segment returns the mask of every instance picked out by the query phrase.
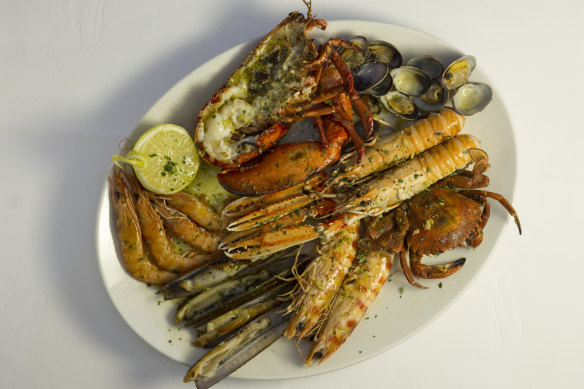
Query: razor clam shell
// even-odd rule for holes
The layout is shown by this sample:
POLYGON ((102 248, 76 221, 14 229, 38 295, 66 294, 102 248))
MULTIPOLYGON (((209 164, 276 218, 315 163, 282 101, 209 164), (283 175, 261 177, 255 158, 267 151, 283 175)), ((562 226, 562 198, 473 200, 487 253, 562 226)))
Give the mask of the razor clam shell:
MULTIPOLYGON (((252 307, 261 303, 264 303, 270 300, 275 300, 280 295, 282 295, 292 290, 292 286, 289 284, 283 288, 274 290, 257 298, 250 302, 237 307, 226 313, 232 312, 236 309, 243 309, 252 307)), ((264 312, 252 317, 247 321, 234 328, 228 333, 215 339, 209 341, 203 345, 196 345, 197 338, 193 344, 199 347, 210 348, 214 347, 226 339, 232 336, 234 332, 238 330, 251 321, 260 316, 272 310, 277 309, 282 310, 282 300, 277 305, 264 312)), ((209 321, 198 326, 197 329, 198 336, 204 336, 207 332, 206 326, 209 321)), ((233 320, 229 320, 222 325, 229 325, 233 320)), ((217 329, 221 329, 220 325, 217 329)))
POLYGON ((193 296, 209 288, 217 285, 229 279, 236 279, 255 273, 268 266, 272 263, 290 254, 293 249, 274 254, 274 255, 254 261, 240 261, 231 259, 227 257, 220 262, 198 269, 167 284, 161 290, 166 300, 189 296, 193 296), (228 269, 224 270, 225 266, 228 269))
POLYGON ((174 323, 178 324, 184 321, 190 322, 219 306, 225 305, 227 301, 245 294, 248 289, 270 278, 271 274, 264 269, 260 273, 233 280, 228 280, 205 291, 185 301, 179 308, 174 318, 174 323))
MULTIPOLYGON (((186 324, 188 326, 192 326, 196 327, 232 310, 237 307, 254 300, 255 299, 274 290, 281 288, 291 282, 285 281, 279 277, 286 277, 290 272, 291 262, 285 262, 282 267, 287 267, 287 270, 283 271, 276 276, 273 276, 262 282, 257 284, 251 285, 245 293, 236 296, 232 296, 202 311, 197 313, 190 318, 186 324)), ((298 260, 299 272, 309 261, 309 257, 305 256, 298 260)), ((295 260, 295 258, 284 258, 295 260)))
POLYGON ((195 366, 204 359, 207 355, 216 349, 211 350, 191 367, 185 376, 184 382, 195 381, 196 385, 198 389, 207 389, 214 385, 231 374, 272 344, 282 336, 287 323, 287 317, 283 315, 276 310, 273 310, 268 313, 250 322, 230 338, 225 341, 217 347, 236 339, 236 337, 244 334, 246 329, 251 328, 262 320, 267 318, 269 322, 268 326, 264 329, 252 334, 254 336, 249 339, 243 339, 241 343, 232 350, 226 350, 226 356, 217 363, 217 368, 212 372, 206 372, 209 374, 197 377, 189 376, 195 366))

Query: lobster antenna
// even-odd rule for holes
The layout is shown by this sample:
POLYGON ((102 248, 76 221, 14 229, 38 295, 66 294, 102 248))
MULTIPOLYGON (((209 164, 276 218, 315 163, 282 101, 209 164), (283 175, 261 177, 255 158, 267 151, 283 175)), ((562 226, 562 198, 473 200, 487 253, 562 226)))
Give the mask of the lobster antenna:
POLYGON ((311 19, 311 0, 303 0, 304 4, 306 5, 308 10, 307 11, 307 19, 311 19))

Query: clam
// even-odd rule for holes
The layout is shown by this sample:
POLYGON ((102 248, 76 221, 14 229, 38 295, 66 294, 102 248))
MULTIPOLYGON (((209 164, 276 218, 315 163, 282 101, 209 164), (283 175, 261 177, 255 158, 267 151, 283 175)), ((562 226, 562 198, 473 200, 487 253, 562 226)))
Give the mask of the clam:
POLYGON ((442 83, 447 90, 454 89, 459 87, 467 82, 473 69, 475 68, 476 64, 476 60, 474 56, 470 55, 466 55, 451 63, 448 67, 444 72, 442 76, 442 83))
POLYGON ((369 43, 369 53, 373 61, 380 62, 388 64, 391 69, 396 68, 402 65, 402 55, 396 47, 389 43, 384 41, 378 40, 369 43))
POLYGON ((381 112, 383 108, 378 98, 375 97, 371 95, 365 95, 365 94, 360 96, 362 101, 366 104, 367 107, 370 111, 374 118, 381 112))
POLYGON ((396 115, 405 119, 414 119, 418 117, 419 113, 418 109, 415 104, 411 97, 401 92, 394 90, 379 98, 381 102, 388 110, 396 115))
POLYGON ((437 111, 445 105, 448 99, 449 92, 445 89, 439 81, 433 81, 427 91, 420 95, 414 97, 414 102, 420 110, 428 112, 437 111))
POLYGON ((350 39, 350 41, 352 44, 360 48, 362 50, 343 49, 340 55, 343 60, 347 65, 350 69, 354 70, 359 68, 366 60, 369 55, 369 51, 367 39, 362 36, 356 36, 350 39))
POLYGON ((429 75, 417 68, 410 66, 401 66, 401 67, 393 69, 390 72, 396 90, 408 95, 419 95, 425 92, 430 86, 432 81, 429 75))
MULTIPOLYGON (((384 107, 382 107, 381 111, 376 115, 374 116, 374 120, 384 126, 389 127, 393 131, 399 131, 403 129, 411 126, 415 121, 415 119, 407 119, 403 117, 397 115, 384 107)), ((384 130, 380 129, 380 134, 384 130)))
POLYGON ((437 58, 433 56, 427 55, 422 55, 410 59, 407 63, 407 65, 417 68, 423 71, 430 76, 432 80, 436 80, 440 78, 444 71, 444 66, 441 61, 437 58))
POLYGON ((467 116, 473 115, 483 110, 492 99, 492 88, 486 84, 480 83, 467 83, 458 88, 452 99, 454 110, 460 114, 467 116))
POLYGON ((354 86, 357 91, 362 92, 376 96, 380 96, 386 94, 392 86, 392 79, 389 73, 390 68, 387 64, 379 62, 369 62, 362 65, 354 75, 354 86))

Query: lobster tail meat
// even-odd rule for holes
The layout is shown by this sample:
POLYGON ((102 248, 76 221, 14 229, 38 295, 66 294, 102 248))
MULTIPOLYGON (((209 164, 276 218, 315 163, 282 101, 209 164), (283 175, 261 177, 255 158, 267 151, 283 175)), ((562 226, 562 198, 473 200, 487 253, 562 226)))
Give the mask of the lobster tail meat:
POLYGON ((272 146, 285 134, 286 128, 278 123, 286 106, 308 100, 316 87, 316 81, 311 71, 305 68, 305 64, 313 61, 317 54, 313 40, 308 36, 308 32, 315 26, 326 28, 326 22, 306 17, 298 12, 293 12, 269 33, 248 56, 244 62, 232 75, 225 84, 200 111, 194 132, 194 138, 203 158, 209 163, 220 166, 236 166, 253 158, 272 146))

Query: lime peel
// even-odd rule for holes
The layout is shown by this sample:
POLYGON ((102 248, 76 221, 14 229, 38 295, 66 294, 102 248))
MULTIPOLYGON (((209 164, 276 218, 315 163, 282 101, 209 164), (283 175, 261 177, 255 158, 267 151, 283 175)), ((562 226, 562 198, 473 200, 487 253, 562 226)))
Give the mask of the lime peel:
POLYGON ((117 167, 122 168, 120 162, 126 163, 132 165, 134 169, 141 170, 147 166, 146 155, 142 153, 131 150, 125 157, 118 155, 112 155, 112 161, 117 167))
POLYGON ((160 194, 171 194, 181 191, 195 179, 199 166, 199 157, 193 140, 187 131, 182 127, 172 124, 161 124, 148 129, 137 141, 133 149, 125 156, 113 155, 112 160, 115 165, 120 167, 121 163, 126 163, 132 166, 137 178, 146 189, 152 192, 160 194))

